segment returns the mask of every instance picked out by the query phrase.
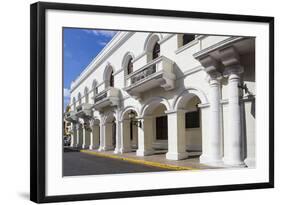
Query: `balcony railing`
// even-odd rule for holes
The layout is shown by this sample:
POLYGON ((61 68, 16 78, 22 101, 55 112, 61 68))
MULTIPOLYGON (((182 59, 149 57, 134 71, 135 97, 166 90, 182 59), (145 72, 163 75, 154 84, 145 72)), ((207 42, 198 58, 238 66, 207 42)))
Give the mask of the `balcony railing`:
POLYGON ((174 88, 175 86, 175 82, 176 76, 174 72, 173 64, 175 64, 171 60, 163 56, 160 56, 135 71, 126 77, 126 85, 125 90, 131 94, 133 95, 137 95, 140 93, 155 87, 159 86, 165 88, 165 90, 170 90, 174 88))
POLYGON ((76 122, 78 119, 76 115, 76 112, 74 111, 68 111, 70 112, 66 112, 65 115, 65 119, 70 122, 76 122))
POLYGON ((104 90, 105 91, 100 92, 97 96, 94 97, 94 106, 97 110, 98 109, 108 106, 113 106, 118 104, 119 102, 119 100, 120 90, 116 88, 112 87, 109 87, 104 90))
POLYGON ((107 91, 103 92, 97 95, 94 99, 94 101, 95 103, 100 101, 106 98, 107 96, 107 92, 105 92, 107 91))
POLYGON ((156 72, 156 65, 151 65, 140 72, 136 74, 130 78, 131 80, 131 84, 134 84, 139 81, 147 77, 156 72))
POLYGON ((84 103, 79 105, 78 104, 76 111, 76 115, 80 117, 91 117, 92 115, 92 105, 88 103, 84 103))

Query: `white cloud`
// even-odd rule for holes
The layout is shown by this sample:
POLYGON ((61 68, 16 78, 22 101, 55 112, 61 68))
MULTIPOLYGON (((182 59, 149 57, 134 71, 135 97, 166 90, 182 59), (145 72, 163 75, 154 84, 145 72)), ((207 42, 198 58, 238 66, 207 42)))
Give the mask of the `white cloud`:
POLYGON ((64 88, 64 98, 70 98, 70 90, 66 88, 64 88))
POLYGON ((64 111, 66 107, 70 102, 70 90, 66 88, 64 88, 63 92, 64 90, 64 111))
POLYGON ((101 36, 109 38, 110 36, 110 38, 114 36, 117 32, 115 31, 99 30, 96 30, 84 29, 85 32, 89 34, 93 34, 97 36, 101 36))
POLYGON ((104 46, 109 42, 102 41, 99 41, 98 44, 104 46))

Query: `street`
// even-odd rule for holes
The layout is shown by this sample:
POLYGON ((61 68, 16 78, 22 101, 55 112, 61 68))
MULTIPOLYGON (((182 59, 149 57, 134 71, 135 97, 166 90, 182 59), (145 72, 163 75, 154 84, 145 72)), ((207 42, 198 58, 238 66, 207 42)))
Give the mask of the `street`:
POLYGON ((63 176, 70 176, 89 175, 112 174, 129 173, 152 172, 166 171, 169 169, 164 169, 155 167, 132 163, 125 161, 103 157, 91 155, 90 154, 82 153, 77 150, 68 150, 63 153, 63 176))

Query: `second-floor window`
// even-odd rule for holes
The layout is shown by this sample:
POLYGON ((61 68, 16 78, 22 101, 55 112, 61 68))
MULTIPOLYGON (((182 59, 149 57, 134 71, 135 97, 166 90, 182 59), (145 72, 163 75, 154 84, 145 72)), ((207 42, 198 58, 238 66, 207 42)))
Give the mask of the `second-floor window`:
POLYGON ((156 43, 154 46, 152 55, 152 59, 157 59, 155 58, 159 57, 160 53, 160 47, 159 43, 156 43))
POLYGON ((128 62, 127 69, 127 74, 129 74, 133 72, 133 67, 132 58, 130 58, 128 62))
POLYGON ((183 46, 189 43, 195 39, 195 35, 191 34, 184 34, 182 38, 183 38, 182 41, 183 42, 183 46))
POLYGON ((110 76, 109 86, 114 87, 114 80, 113 71, 112 69, 110 76))

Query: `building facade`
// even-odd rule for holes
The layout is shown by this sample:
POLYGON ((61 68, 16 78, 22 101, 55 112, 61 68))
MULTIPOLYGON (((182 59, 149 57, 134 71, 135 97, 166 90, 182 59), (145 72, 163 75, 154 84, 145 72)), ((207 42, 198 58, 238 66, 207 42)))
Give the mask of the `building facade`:
POLYGON ((71 146, 102 151, 112 150, 116 153, 135 152, 137 156, 153 155, 157 149, 167 150, 166 159, 171 160, 179 160, 188 158, 191 151, 201 151, 200 162, 211 166, 228 166, 251 167, 255 166, 255 39, 250 37, 199 35, 138 32, 118 32, 106 46, 71 85, 71 110, 65 113, 65 119, 71 122, 72 134, 71 146))

